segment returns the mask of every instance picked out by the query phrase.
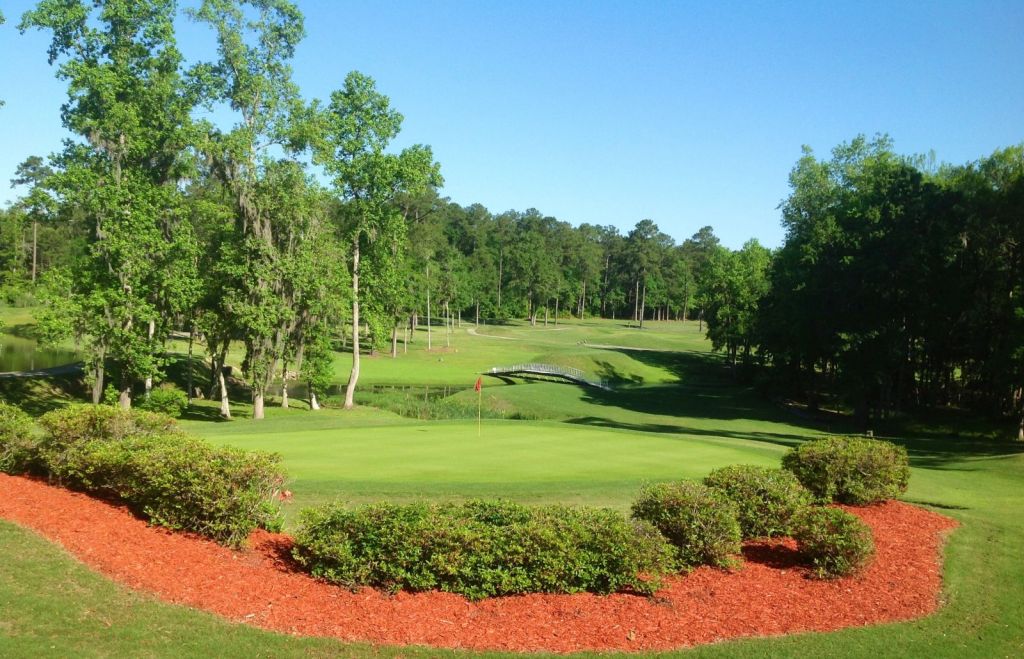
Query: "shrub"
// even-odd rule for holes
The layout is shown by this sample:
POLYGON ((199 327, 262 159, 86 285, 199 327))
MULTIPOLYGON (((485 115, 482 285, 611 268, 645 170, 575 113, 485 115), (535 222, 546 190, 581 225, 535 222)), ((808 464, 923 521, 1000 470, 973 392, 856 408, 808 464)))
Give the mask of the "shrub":
POLYGON ((293 551, 296 560, 315 576, 350 587, 365 585, 415 591, 437 589, 461 594, 471 599, 534 592, 612 592, 625 589, 651 594, 659 584, 658 577, 671 568, 671 548, 652 526, 633 523, 615 511, 554 506, 529 508, 508 502, 471 502, 460 504, 371 504, 352 511, 336 504, 304 511, 293 551))
POLYGON ((0 471, 14 474, 24 472, 29 468, 36 444, 32 420, 28 415, 16 406, 0 402, 0 471))
POLYGON ((894 498, 906 491, 910 474, 907 453, 904 448, 882 440, 847 437, 834 437, 808 442, 786 454, 782 461, 783 467, 792 472, 803 485, 821 502, 835 502, 862 505, 894 498))
POLYGON ((176 430, 174 421, 166 416, 147 412, 121 410, 104 406, 80 406, 46 414, 39 421, 48 434, 40 442, 37 454, 39 463, 50 476, 71 487, 118 498, 155 524, 178 530, 193 531, 232 546, 239 546, 256 526, 279 531, 282 519, 275 496, 283 481, 279 455, 224 447, 216 447, 176 430))
POLYGON ((720 492, 695 482, 680 481, 646 486, 632 507, 633 518, 649 522, 661 532, 676 549, 677 559, 685 568, 704 564, 727 568, 736 565, 733 555, 739 553, 741 548, 741 537, 735 504, 720 492))
POLYGON ((792 535, 797 542, 799 552, 809 563, 818 578, 834 578, 852 574, 867 565, 875 553, 875 549, 870 528, 854 515, 841 509, 814 506, 803 509, 794 516, 792 523, 792 535))
POLYGON ((795 512, 811 503, 812 497, 792 473, 784 470, 747 465, 733 465, 713 471, 704 480, 704 484, 723 493, 736 505, 738 520, 743 538, 769 537, 788 534, 790 519, 795 512))
POLYGON ((145 410, 166 415, 173 418, 179 418, 186 410, 188 406, 188 399, 186 393, 171 383, 163 383, 151 391, 148 397, 144 397, 139 401, 138 408, 145 410))
POLYGON ((89 439, 106 440, 119 440, 130 436, 151 435, 160 435, 175 431, 177 423, 172 419, 159 414, 136 410, 122 410, 116 407, 96 405, 74 405, 47 413, 39 419, 39 423, 47 433, 49 442, 61 445, 68 445, 89 439))

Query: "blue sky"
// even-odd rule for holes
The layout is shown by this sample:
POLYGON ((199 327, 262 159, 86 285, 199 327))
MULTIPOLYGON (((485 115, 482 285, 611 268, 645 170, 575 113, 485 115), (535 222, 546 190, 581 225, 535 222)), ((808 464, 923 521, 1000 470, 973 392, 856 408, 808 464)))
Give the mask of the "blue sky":
MULTIPOLYGON (((447 182, 442 193, 460 204, 480 202, 493 211, 534 208, 572 223, 613 224, 625 230, 647 217, 679 241, 709 223, 730 248, 753 236, 774 248, 783 238, 777 206, 787 193, 787 175, 806 143, 820 155, 858 134, 889 133, 902 153, 934 153, 940 161, 962 163, 1024 140, 1024 2, 669 2, 379 1, 358 3, 300 0, 308 33, 294 60, 295 77, 306 97, 327 97, 353 68, 372 76, 407 119, 400 144, 430 143, 447 182)), ((13 27, 30 2, 6 0, 1 5, 8 22, 0 32, 0 138, 0 203, 16 195, 5 183, 24 156, 55 151, 64 135, 58 115, 65 89, 46 62, 47 37, 39 32, 20 36, 13 27)), ((185 23, 178 38, 187 56, 209 54, 212 38, 204 28, 185 23)))

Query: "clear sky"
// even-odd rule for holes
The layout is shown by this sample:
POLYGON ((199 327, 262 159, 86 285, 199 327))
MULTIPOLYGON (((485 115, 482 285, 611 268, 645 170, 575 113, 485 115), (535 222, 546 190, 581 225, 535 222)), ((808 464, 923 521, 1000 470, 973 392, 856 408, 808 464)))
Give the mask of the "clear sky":
MULTIPOLYGON (((493 211, 534 208, 565 221, 615 225, 625 230, 647 217, 679 241, 709 223, 727 246, 738 247, 750 236, 773 248, 783 241, 777 206, 787 194, 787 175, 806 143, 821 155, 858 134, 889 133, 901 153, 934 153, 940 161, 963 163, 1024 140, 1024 2, 887 1, 883 2, 657 2, 428 0, 355 2, 299 0, 308 32, 293 65, 304 96, 325 98, 353 68, 372 76, 407 119, 400 144, 430 143, 447 182, 442 193, 460 204, 481 203, 493 211)), ((0 147, 0 203, 14 198, 6 182, 24 156, 54 152, 65 136, 58 113, 65 91, 46 62, 47 37, 41 33, 18 34, 14 26, 30 1, 0 0, 7 22, 0 35, 0 147)), ((187 56, 209 54, 213 37, 203 28, 185 23, 178 38, 187 56)))

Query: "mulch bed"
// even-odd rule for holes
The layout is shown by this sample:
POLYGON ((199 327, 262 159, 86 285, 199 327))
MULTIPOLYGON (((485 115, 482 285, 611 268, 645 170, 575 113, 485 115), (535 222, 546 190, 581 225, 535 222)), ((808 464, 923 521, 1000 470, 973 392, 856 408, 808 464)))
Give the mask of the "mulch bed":
POLYGON ((163 600, 214 612, 228 619, 279 632, 390 644, 417 644, 453 648, 564 652, 584 650, 662 650, 735 638, 828 630, 915 618, 933 612, 940 602, 942 538, 957 522, 938 514, 896 501, 864 508, 848 508, 872 528, 877 548, 877 559, 859 576, 824 582, 810 579, 798 564, 793 542, 787 539, 746 543, 743 568, 730 573, 705 567, 669 580, 653 599, 630 595, 532 595, 490 599, 476 603, 447 593, 389 594, 366 588, 353 592, 318 581, 296 571, 289 557, 291 538, 286 535, 257 532, 250 538, 251 549, 238 553, 198 537, 152 528, 121 507, 30 479, 0 474, 0 517, 32 529, 58 543, 85 564, 130 587, 153 593, 163 600))

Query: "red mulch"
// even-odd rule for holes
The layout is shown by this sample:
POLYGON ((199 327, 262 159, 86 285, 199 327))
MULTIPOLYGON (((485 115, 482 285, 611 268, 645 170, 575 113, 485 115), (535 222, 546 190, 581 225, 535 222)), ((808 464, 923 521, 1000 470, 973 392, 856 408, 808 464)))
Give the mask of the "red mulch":
POLYGON ((454 594, 434 593, 388 595, 368 588, 355 592, 320 582, 294 570, 289 558, 290 536, 255 532, 249 551, 235 552, 198 537, 152 528, 123 508, 30 479, 0 474, 0 516, 29 528, 58 543, 89 566, 126 585, 156 594, 161 599, 214 612, 228 619, 280 632, 391 644, 418 644, 454 648, 565 652, 584 650, 662 650, 734 638, 827 630, 920 617, 937 609, 941 583, 940 560, 942 537, 957 524, 947 517, 899 502, 849 509, 873 528, 877 559, 859 576, 828 582, 813 580, 796 563, 794 544, 788 540, 748 543, 744 549, 745 566, 732 574, 707 567, 669 580, 654 599, 630 595, 534 595, 500 598, 474 603, 454 594))

